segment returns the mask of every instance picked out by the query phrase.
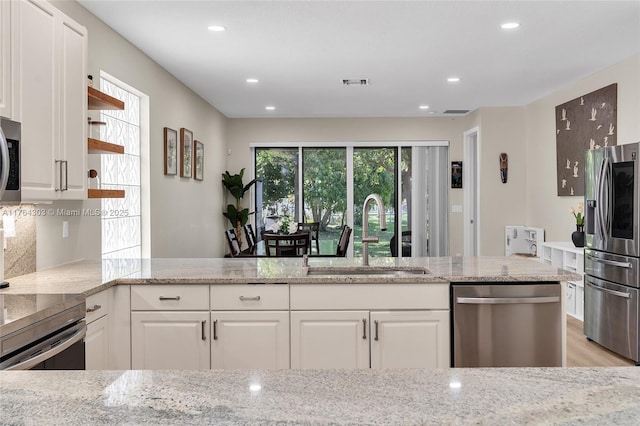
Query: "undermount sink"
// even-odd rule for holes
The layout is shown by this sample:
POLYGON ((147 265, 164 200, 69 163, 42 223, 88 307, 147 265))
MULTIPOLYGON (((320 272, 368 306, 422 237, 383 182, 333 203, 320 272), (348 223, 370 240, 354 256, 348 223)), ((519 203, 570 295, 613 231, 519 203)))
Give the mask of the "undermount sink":
POLYGON ((406 267, 364 266, 338 267, 311 267, 306 268, 306 275, 343 275, 347 276, 352 275, 383 275, 396 276, 419 275, 424 275, 429 273, 428 269, 421 267, 406 267))

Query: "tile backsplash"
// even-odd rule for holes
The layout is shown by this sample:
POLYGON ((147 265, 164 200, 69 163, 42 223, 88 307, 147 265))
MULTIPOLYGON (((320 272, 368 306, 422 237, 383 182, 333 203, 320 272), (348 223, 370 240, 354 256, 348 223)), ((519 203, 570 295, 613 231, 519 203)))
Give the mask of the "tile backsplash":
POLYGON ((15 225, 15 237, 6 237, 6 248, 4 254, 5 279, 34 272, 36 271, 36 215, 37 211, 34 205, 21 205, 17 206, 0 206, 0 215, 4 221, 6 217, 12 217, 15 225))

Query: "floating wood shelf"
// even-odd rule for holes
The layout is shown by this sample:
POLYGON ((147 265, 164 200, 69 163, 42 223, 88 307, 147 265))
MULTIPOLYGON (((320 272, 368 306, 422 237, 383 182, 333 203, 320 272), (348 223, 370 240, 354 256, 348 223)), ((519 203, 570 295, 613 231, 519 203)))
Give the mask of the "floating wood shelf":
POLYGON ((103 189, 88 189, 88 198, 125 198, 125 190, 103 189))
POLYGON ((124 154, 124 146, 98 140, 99 139, 88 138, 88 154, 124 154))
POLYGON ((124 110, 124 102, 106 94, 98 90, 88 86, 88 110, 124 110))

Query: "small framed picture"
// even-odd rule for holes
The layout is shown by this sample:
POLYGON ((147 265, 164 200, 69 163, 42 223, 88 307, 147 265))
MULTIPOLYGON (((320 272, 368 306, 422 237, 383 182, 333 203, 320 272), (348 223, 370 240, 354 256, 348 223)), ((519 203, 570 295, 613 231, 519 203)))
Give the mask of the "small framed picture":
POLYGON ((180 132, 181 160, 180 171, 180 176, 190 178, 192 177, 193 153, 193 135, 191 131, 181 127, 180 132))
POLYGON ((203 181, 204 154, 204 144, 198 141, 194 141, 194 179, 196 180, 203 181))
POLYGON ((451 161, 451 188, 462 188, 462 161, 451 161))
POLYGON ((166 127, 164 129, 164 175, 177 175, 177 154, 178 150, 177 141, 177 131, 166 127))

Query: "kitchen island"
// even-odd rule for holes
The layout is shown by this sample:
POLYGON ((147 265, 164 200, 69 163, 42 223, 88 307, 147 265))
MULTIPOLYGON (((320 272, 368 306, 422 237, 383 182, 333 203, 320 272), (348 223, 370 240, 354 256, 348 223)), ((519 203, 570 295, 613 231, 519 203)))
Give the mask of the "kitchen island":
POLYGON ((603 424, 636 425, 640 416, 640 370, 634 367, 615 368, 521 368, 499 369, 301 371, 297 370, 265 371, 96 371, 0 372, 0 424, 209 424, 224 425, 257 424, 352 424, 403 424, 410 425, 433 424, 566 424, 599 425, 603 424))

